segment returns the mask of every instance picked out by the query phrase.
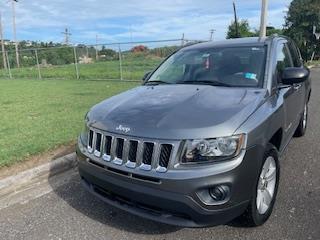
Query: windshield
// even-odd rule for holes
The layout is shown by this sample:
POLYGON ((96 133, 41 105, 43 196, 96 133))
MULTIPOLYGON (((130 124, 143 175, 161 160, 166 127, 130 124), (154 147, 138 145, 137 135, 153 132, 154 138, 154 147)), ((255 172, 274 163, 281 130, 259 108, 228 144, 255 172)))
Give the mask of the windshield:
POLYGON ((150 77, 146 84, 199 84, 205 84, 221 86, 244 87, 257 87, 262 86, 264 73, 265 57, 265 46, 253 47, 237 47, 215 48, 199 49, 181 50, 169 57, 150 77))

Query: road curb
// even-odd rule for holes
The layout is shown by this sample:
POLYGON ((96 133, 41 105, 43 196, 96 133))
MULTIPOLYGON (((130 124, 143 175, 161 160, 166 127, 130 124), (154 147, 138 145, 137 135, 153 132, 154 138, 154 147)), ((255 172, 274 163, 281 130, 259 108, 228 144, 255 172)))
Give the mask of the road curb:
POLYGON ((36 181, 39 179, 48 178, 58 174, 76 167, 77 166, 76 153, 72 153, 44 164, 25 171, 19 173, 13 176, 8 177, 0 180, 0 199, 14 192, 16 192, 20 189, 27 186, 32 182, 36 181))

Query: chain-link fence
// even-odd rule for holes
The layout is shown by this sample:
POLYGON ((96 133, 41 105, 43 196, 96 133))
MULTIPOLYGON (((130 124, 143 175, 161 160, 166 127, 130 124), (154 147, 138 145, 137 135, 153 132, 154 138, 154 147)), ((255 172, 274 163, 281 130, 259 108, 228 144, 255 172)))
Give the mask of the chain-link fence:
MULTIPOLYGON (((152 70, 166 57, 184 45, 200 41, 192 41, 184 39, 173 39, 171 40, 145 41, 139 42, 114 43, 110 43, 95 45, 88 45, 66 46, 27 49, 19 50, 19 67, 16 60, 16 53, 14 50, 6 51, 3 57, 0 58, 0 78, 57 79, 76 79, 109 80, 141 80, 145 73, 152 70)), ((4 54, 0 51, 1 56, 4 54)))

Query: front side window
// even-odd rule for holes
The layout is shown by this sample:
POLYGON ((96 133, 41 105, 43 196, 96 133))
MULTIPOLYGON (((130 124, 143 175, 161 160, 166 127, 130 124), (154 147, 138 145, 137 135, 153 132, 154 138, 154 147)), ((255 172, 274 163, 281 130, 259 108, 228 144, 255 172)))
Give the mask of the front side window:
POLYGON ((276 65, 277 77, 277 82, 280 83, 281 83, 282 75, 284 69, 289 67, 293 67, 293 64, 288 51, 287 47, 285 43, 282 43, 278 45, 276 55, 277 53, 277 58, 276 56, 277 61, 276 65))
POLYGON ((290 50, 291 55, 294 67, 301 67, 302 65, 301 57, 299 51, 295 45, 291 40, 288 45, 288 46, 290 50))
POLYGON ((147 83, 148 84, 156 83, 187 84, 206 84, 222 86, 243 87, 262 87, 265 65, 266 46, 253 46, 251 47, 236 47, 214 48, 205 48, 181 50, 170 57, 152 74, 147 83))

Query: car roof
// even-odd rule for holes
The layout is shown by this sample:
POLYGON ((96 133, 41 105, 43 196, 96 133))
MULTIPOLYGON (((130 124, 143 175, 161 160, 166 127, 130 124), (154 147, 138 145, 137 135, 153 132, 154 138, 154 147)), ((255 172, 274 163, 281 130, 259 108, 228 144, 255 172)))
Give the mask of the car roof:
POLYGON ((258 37, 252 37, 244 38, 230 39, 219 41, 214 41, 199 43, 184 47, 183 50, 201 49, 206 48, 210 48, 229 47, 250 46, 262 46, 267 44, 271 42, 276 39, 284 39, 284 37, 275 36, 271 36, 269 37, 260 38, 258 37))

